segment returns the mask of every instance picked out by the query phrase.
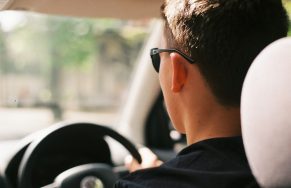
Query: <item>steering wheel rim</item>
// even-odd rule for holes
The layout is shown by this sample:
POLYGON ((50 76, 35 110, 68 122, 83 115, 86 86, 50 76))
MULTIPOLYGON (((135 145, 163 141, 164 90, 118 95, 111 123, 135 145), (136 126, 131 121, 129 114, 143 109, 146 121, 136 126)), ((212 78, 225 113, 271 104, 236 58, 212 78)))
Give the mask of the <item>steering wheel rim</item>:
POLYGON ((133 157, 134 157, 140 164, 142 160, 140 155, 138 151, 133 144, 121 135, 110 128, 93 123, 79 122, 75 123, 60 123, 53 126, 34 141, 30 145, 27 149, 20 164, 18 175, 18 188, 34 188, 31 183, 32 175, 32 170, 34 166, 34 162, 37 158, 40 152, 42 147, 50 143, 50 140, 54 138, 58 135, 66 134, 66 132, 75 131, 90 131, 98 133, 96 136, 103 138, 106 136, 108 136, 112 138, 118 142, 126 148, 133 157))

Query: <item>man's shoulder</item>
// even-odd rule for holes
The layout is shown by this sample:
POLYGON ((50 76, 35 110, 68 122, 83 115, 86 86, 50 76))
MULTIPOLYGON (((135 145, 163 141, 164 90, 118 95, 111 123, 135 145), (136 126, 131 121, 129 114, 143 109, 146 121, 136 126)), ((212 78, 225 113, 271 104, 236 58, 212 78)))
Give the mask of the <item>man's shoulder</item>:
POLYGON ((215 138, 204 140, 191 145, 182 150, 173 160, 168 161, 165 165, 175 166, 175 167, 192 170, 217 172, 222 173, 230 171, 237 172, 246 172, 250 173, 250 169, 248 163, 245 153, 241 136, 235 137, 215 138))
POLYGON ((123 187, 137 188, 152 187, 169 187, 173 188, 178 187, 188 188, 193 187, 247 187, 251 184, 257 185, 250 170, 244 153, 243 149, 237 149, 242 143, 236 138, 227 138, 225 139, 213 139, 194 144, 186 148, 182 151, 173 159, 165 163, 159 167, 137 171, 117 182, 116 188, 123 187), (226 145, 229 148, 225 148, 226 145))
POLYGON ((188 168, 179 168, 171 166, 164 165, 160 167, 137 171, 120 180, 116 184, 115 188, 144 188, 148 187, 155 188, 161 188, 165 187, 178 188, 203 187, 207 188, 218 187, 228 187, 245 188, 250 186, 251 188, 258 187, 256 182, 254 178, 250 172, 242 171, 231 172, 219 171, 212 171, 192 170, 188 168))

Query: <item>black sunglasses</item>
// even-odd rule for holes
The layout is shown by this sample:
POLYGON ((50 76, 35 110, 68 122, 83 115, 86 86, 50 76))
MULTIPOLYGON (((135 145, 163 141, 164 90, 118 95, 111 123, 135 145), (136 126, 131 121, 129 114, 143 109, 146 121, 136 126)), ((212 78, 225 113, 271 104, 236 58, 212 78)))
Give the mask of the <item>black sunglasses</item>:
POLYGON ((176 49, 165 49, 153 48, 150 50, 150 54, 152 61, 152 63, 157 73, 158 71, 159 73, 160 61, 160 53, 163 52, 167 52, 172 53, 174 52, 179 54, 184 58, 191 64, 193 64, 196 62, 193 59, 186 55, 182 52, 176 49))

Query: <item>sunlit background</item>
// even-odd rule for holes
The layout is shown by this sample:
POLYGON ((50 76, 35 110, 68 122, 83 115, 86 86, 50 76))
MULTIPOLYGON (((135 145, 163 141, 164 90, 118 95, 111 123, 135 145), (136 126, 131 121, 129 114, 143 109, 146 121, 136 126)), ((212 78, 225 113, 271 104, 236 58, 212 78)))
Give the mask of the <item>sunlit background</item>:
POLYGON ((85 19, 50 16, 21 12, 5 12, 0 14, 0 139, 6 139, 22 137, 29 133, 50 125, 61 120, 80 121, 89 121, 113 126, 118 119, 121 106, 125 101, 138 56, 150 31, 151 20, 143 20, 85 19))

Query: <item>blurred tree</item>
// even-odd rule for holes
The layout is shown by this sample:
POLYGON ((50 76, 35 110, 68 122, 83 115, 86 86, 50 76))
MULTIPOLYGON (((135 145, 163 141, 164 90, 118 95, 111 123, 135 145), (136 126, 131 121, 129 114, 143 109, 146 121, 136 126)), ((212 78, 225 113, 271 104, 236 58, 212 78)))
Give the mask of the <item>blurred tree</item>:
MULTIPOLYGON (((0 30, 0 53, 7 55, 11 59, 9 71, 13 74, 20 78, 24 77, 29 79, 36 84, 31 84, 31 90, 39 89, 39 92, 31 91, 29 96, 30 100, 34 101, 32 105, 51 108, 56 119, 62 119, 62 109, 71 104, 77 108, 82 108, 86 105, 91 108, 99 104, 96 100, 111 100, 115 97, 119 101, 123 91, 127 85, 131 74, 132 68, 147 35, 148 30, 144 29, 148 22, 143 21, 139 23, 121 20, 107 19, 79 19, 66 17, 46 16, 27 13, 23 14, 22 22, 6 34, 5 38, 8 42, 6 48, 2 40, 0 30), (98 83, 101 85, 110 85, 110 87, 98 89, 98 83), (86 79, 89 83, 83 83, 86 79), (2 51, 7 48, 7 52, 2 51), (100 93, 102 97, 98 98, 100 93)), ((5 58, 5 56, 1 56, 0 58, 5 58)))
POLYGON ((9 68, 10 66, 11 68, 11 62, 8 51, 7 47, 7 43, 6 39, 7 35, 2 29, 1 22, 0 25, 0 73, 5 74, 8 72, 9 68))
POLYGON ((289 30, 288 35, 291 36, 291 0, 283 0, 284 5, 289 15, 289 30))

